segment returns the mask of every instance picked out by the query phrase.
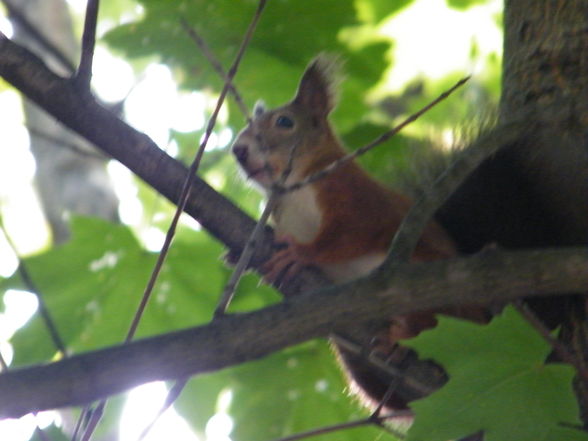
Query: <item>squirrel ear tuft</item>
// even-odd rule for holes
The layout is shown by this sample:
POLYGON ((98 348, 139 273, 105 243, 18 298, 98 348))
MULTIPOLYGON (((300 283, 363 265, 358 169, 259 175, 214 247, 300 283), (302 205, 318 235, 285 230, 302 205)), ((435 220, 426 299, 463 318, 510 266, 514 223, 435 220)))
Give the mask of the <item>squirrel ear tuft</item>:
POLYGON ((254 106, 253 111, 253 115, 254 117, 258 117, 262 115, 266 110, 266 106, 264 101, 262 100, 257 100, 254 106))
POLYGON ((294 102, 302 105, 308 108, 310 112, 326 117, 335 107, 337 98, 337 87, 340 81, 341 60, 337 57, 329 54, 321 53, 311 62, 302 76, 294 102))

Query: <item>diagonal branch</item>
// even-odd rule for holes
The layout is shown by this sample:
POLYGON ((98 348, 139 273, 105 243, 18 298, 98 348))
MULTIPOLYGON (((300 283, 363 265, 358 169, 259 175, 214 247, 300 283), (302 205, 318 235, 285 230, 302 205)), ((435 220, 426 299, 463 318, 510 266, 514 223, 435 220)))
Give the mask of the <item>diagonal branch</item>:
MULTIPOLYGON (((52 73, 37 56, 0 34, 0 75, 31 100, 69 128, 87 139, 109 156, 119 161, 174 204, 178 203, 182 186, 187 174, 187 168, 182 164, 162 151, 149 137, 131 127, 98 103, 90 96, 82 96, 72 83, 52 73)), ((185 211, 236 254, 240 254, 256 223, 228 199, 218 193, 197 176, 192 185, 185 211)), ((270 255, 272 234, 267 230, 263 235, 252 258, 252 265, 257 266, 270 255)), ((306 283, 312 283, 312 275, 306 283)))
MULTIPOLYGON (((99 104, 91 95, 81 95, 78 90, 71 82, 56 75, 33 53, 14 43, 0 32, 0 75, 30 99, 70 129, 87 139, 106 154, 119 161, 170 201, 177 205, 187 173, 186 167, 163 151, 146 135, 132 128, 113 113, 99 104)), ((199 177, 194 177, 185 211, 197 221, 236 255, 241 253, 256 222, 229 200, 217 192, 199 177)), ((314 271, 305 270, 295 282, 281 290, 283 294, 290 295, 327 282, 314 271)), ((257 267, 269 257, 272 251, 272 233, 268 228, 261 236, 251 260, 251 266, 257 267)))

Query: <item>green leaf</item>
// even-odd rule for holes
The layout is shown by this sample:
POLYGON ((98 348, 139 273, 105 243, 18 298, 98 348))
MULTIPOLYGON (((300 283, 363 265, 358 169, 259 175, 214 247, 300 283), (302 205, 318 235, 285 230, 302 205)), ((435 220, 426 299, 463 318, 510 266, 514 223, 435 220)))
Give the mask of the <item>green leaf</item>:
POLYGON ((387 0, 358 0, 356 3, 359 10, 361 18, 367 22, 378 23, 403 9, 412 3, 413 3, 413 0, 397 0, 393 1, 387 0))
POLYGON ((37 429, 33 434, 31 441, 44 441, 48 440, 55 441, 68 441, 72 438, 66 435, 65 433, 54 425, 50 425, 52 426, 47 427, 42 430, 42 435, 37 429))
MULTIPOLYGON (((54 248, 43 254, 26 259, 25 263, 34 282, 42 296, 62 338, 67 346, 79 349, 116 343, 121 341, 132 316, 133 308, 137 303, 138 280, 144 281, 153 262, 153 256, 143 253, 129 231, 123 227, 114 227, 106 222, 93 219, 76 218, 72 222, 72 238, 68 243, 54 248), (108 308, 114 302, 114 307, 108 308)), ((42 322, 37 315, 30 323, 18 332, 12 340, 15 350, 15 364, 37 362, 50 359, 55 352, 42 322)), ((3 283, 3 288, 23 288, 17 275, 3 283)))
MULTIPOLYGON (((31 276, 41 293, 67 347, 75 352, 95 349, 123 341, 155 264, 156 255, 141 248, 128 227, 89 218, 75 218, 71 225, 72 235, 70 241, 45 253, 25 260, 31 276)), ((209 320, 226 274, 220 258, 222 247, 213 241, 203 232, 185 232, 181 229, 167 259, 137 332, 137 336, 152 335, 203 323, 209 320)), ((15 365, 51 360, 55 351, 39 315, 16 334, 12 340, 15 350, 15 365)), ((16 275, 2 283, 2 288, 24 288, 22 283, 16 275)))
MULTIPOLYGON (((229 392, 232 398, 228 411, 234 422, 234 429, 230 439, 237 441, 266 440, 317 428, 366 418, 347 393, 345 383, 329 347, 324 342, 312 341, 277 353, 260 360, 191 379, 175 406, 182 415, 188 418, 197 432, 203 432, 209 418, 218 411, 217 402, 221 392, 229 392)), ((377 438, 390 439, 379 429, 371 427, 361 427, 356 429, 339 431, 323 436, 325 440, 358 441, 377 438)))
POLYGON ((200 439, 204 439, 204 435, 207 422, 217 411, 217 401, 222 391, 226 390, 230 382, 230 370, 197 376, 190 379, 179 397, 174 403, 174 407, 187 421, 195 432, 201 435, 200 439))
MULTIPOLYGON (((231 437, 234 441, 265 440, 272 439, 320 427, 359 419, 361 416, 345 392, 346 386, 329 347, 323 342, 314 341, 285 350, 259 361, 247 364, 231 369, 231 388, 233 392, 233 399, 230 412, 235 421, 235 429, 231 437)), ((382 431, 374 428, 362 428, 355 431, 339 431, 320 438, 327 440, 358 440, 373 439, 382 435, 382 431)))
MULTIPOLYGON (((450 378, 447 384, 429 397, 415 402, 412 407, 416 414, 415 423, 408 433, 408 441, 442 441, 459 438, 484 429, 486 441, 530 441, 564 438, 548 438, 549 433, 562 433, 561 423, 579 424, 579 413, 572 386, 574 371, 569 365, 543 363, 552 349, 513 308, 507 308, 501 316, 497 317, 486 327, 446 317, 440 317, 438 328, 407 342, 423 358, 431 358, 442 364, 450 378)), ((588 435, 584 434, 584 438, 577 438, 588 440, 588 435)))
MULTIPOLYGON (((323 0, 319 2, 311 0, 284 0, 268 3, 240 67, 235 83, 250 108, 257 99, 263 98, 270 107, 281 105, 292 98, 303 71, 310 60, 320 52, 334 52, 349 62, 348 80, 343 86, 341 105, 334 115, 334 119, 341 130, 347 130, 366 114, 365 95, 367 90, 375 86, 386 66, 384 59, 389 46, 387 42, 375 42, 376 30, 371 33, 375 36, 352 50, 340 40, 341 29, 357 27, 360 23, 353 0, 323 0)), ((103 39, 112 47, 123 52, 129 57, 157 56, 176 71, 183 88, 220 91, 222 81, 182 26, 183 19, 197 31, 226 69, 234 58, 249 22, 254 13, 257 2, 236 2, 232 0, 190 1, 142 0, 145 11, 142 20, 117 27, 106 34, 103 39)), ((243 117, 230 107, 230 126, 237 127, 243 124, 243 117)))

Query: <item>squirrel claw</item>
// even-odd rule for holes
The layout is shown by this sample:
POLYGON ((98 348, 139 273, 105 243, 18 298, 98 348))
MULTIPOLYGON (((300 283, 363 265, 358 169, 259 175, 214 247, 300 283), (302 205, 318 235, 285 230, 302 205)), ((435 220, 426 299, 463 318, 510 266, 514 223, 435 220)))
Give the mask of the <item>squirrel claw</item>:
POLYGON ((286 243, 286 247, 275 252, 272 256, 261 268, 262 273, 264 274, 263 279, 266 283, 271 284, 280 281, 281 283, 286 282, 293 278, 307 263, 300 253, 299 246, 291 236, 277 237, 276 243, 286 243))

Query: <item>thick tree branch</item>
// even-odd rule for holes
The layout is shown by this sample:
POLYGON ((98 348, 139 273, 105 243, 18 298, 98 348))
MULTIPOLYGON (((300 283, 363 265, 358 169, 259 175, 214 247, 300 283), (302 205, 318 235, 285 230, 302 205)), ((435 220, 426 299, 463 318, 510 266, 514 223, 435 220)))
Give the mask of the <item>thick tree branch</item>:
POLYGON ((280 349, 314 338, 325 337, 329 334, 364 321, 389 319, 390 315, 460 304, 484 304, 531 295, 547 295, 563 292, 583 292, 588 284, 588 256, 583 248, 502 253, 494 251, 468 258, 398 266, 385 283, 379 278, 368 277, 349 284, 292 297, 280 304, 251 313, 227 316, 200 327, 168 334, 77 356, 48 365, 14 370, 0 375, 0 417, 15 417, 34 411, 82 404, 118 393, 148 381, 174 379, 216 370, 262 357, 280 349))
MULTIPOLYGON (((133 129, 87 95, 81 95, 73 82, 57 76, 46 67, 42 61, 29 51, 17 45, 5 37, 0 36, 0 76, 13 85, 27 97, 69 128, 83 136, 109 155, 118 160, 173 202, 177 201, 182 183, 185 179, 187 171, 186 167, 169 156, 155 145, 147 136, 133 129)), ((253 230, 254 221, 244 214, 229 201, 216 192, 202 180, 197 179, 197 183, 193 187, 187 211, 196 218, 214 235, 228 245, 239 247, 247 233, 240 230, 253 230), (225 227, 228 218, 231 225, 225 227)))

